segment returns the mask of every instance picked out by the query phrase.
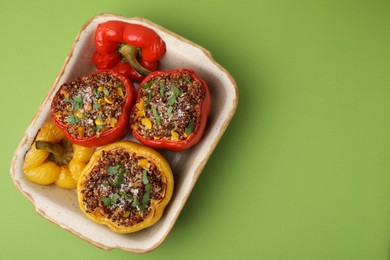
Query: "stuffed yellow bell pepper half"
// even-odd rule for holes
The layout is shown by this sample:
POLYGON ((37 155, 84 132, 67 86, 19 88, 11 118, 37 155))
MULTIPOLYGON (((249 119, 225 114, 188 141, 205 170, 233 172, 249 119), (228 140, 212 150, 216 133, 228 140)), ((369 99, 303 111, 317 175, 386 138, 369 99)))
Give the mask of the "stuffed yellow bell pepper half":
POLYGON ((79 204, 81 209, 89 218, 98 223, 106 225, 114 231, 120 233, 131 233, 148 227, 156 223, 161 217, 166 206, 172 197, 174 181, 170 166, 164 157, 153 149, 130 141, 120 141, 102 147, 95 151, 89 162, 83 171, 78 181, 77 190, 79 204))

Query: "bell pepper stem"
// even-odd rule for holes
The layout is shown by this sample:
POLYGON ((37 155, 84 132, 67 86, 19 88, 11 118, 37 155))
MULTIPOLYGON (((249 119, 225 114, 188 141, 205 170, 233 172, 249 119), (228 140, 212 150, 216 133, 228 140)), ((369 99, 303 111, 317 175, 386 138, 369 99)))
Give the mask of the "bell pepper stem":
POLYGON ((36 143, 36 149, 40 150, 44 150, 55 155, 61 155, 63 152, 64 154, 64 148, 59 144, 47 141, 43 141, 37 140, 36 143))
POLYGON ((118 51, 124 58, 135 70, 141 74, 141 75, 146 76, 151 73, 150 72, 150 71, 145 68, 138 62, 137 57, 139 53, 139 48, 131 45, 125 44, 121 44, 118 49, 118 51))
POLYGON ((37 140, 35 143, 36 149, 40 150, 44 150, 50 153, 49 158, 52 161, 59 165, 64 165, 68 164, 71 159, 73 155, 73 150, 72 146, 68 141, 64 140, 63 140, 59 143, 53 143, 53 142, 37 140))

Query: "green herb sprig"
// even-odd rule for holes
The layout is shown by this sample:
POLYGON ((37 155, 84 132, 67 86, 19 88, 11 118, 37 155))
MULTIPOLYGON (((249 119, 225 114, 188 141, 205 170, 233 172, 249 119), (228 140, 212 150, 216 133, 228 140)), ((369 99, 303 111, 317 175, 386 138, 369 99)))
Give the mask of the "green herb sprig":
POLYGON ((163 97, 166 90, 164 83, 165 82, 160 81, 162 82, 159 82, 160 88, 160 97, 162 98, 163 97))
POLYGON ((152 86, 155 82, 154 80, 150 80, 152 81, 149 81, 140 87, 143 89, 147 89, 152 86))
POLYGON ((162 125, 161 124, 161 117, 158 112, 156 107, 155 105, 152 109, 153 114, 156 120, 158 126, 162 125))
POLYGON ((103 92, 105 96, 109 96, 110 92, 109 91, 105 86, 103 89, 103 92))
POLYGON ((65 98, 64 101, 67 102, 71 103, 73 112, 77 112, 78 110, 79 109, 83 107, 83 99, 79 96, 74 96, 71 98, 65 98))
POLYGON ((168 116, 172 114, 173 108, 173 106, 169 106, 167 110, 167 114, 168 116))
POLYGON ((65 121, 68 123, 73 124, 78 124, 80 121, 81 120, 74 115, 68 115, 70 116, 66 117, 65 121))
POLYGON ((176 101, 179 96, 180 98, 180 96, 182 93, 178 87, 174 86, 172 86, 172 94, 168 101, 168 104, 172 106, 176 101))
POLYGON ((114 205, 116 202, 120 197, 120 195, 116 193, 115 193, 110 196, 112 197, 102 197, 101 200, 106 207, 114 205))
POLYGON ((194 126, 194 120, 191 118, 186 128, 185 129, 185 134, 188 135, 193 132, 195 124, 194 126))
POLYGON ((142 179, 143 185, 144 183, 145 193, 143 194, 142 201, 141 203, 136 195, 133 199, 132 205, 133 207, 137 207, 142 211, 144 211, 147 207, 150 201, 150 191, 151 187, 147 176, 147 171, 145 170, 143 170, 142 175, 143 173, 142 179))
POLYGON ((141 208, 145 209, 150 200, 150 184, 147 175, 147 171, 145 170, 143 170, 143 175, 142 180, 145 188, 145 192, 142 199, 143 205, 142 203, 143 207, 141 208))
POLYGON ((123 164, 119 164, 115 166, 108 166, 106 170, 109 175, 113 175, 114 177, 114 179, 110 181, 110 185, 116 187, 120 187, 124 182, 124 180, 126 175, 126 171, 127 170, 123 169, 123 164))

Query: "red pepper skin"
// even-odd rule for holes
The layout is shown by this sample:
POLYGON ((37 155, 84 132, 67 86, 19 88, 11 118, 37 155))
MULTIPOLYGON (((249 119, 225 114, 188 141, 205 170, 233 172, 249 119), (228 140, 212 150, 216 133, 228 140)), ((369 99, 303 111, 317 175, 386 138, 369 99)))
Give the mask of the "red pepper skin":
POLYGON ((120 61, 120 62, 113 66, 112 69, 113 70, 122 74, 126 77, 135 81, 138 82, 142 81, 144 77, 133 68, 130 64, 120 61))
POLYGON ((96 52, 93 56, 93 61, 96 66, 99 69, 108 69, 112 68, 117 64, 121 63, 121 59, 119 55, 118 54, 114 52, 108 53, 102 53, 96 52))
POLYGON ((157 69, 159 59, 165 54, 166 50, 165 42, 161 39, 157 33, 151 29, 141 25, 128 23, 120 21, 108 21, 98 25, 95 34, 94 40, 96 51, 93 57, 93 61, 97 69, 110 69, 122 73, 131 79, 140 82, 144 77, 141 73, 137 72, 132 66, 125 62, 121 61, 121 56, 118 52, 118 48, 120 44, 124 43, 131 46, 139 47, 141 50, 141 56, 139 62, 144 68, 150 71, 153 71, 157 69), (120 64, 124 63, 128 65, 120 64))
POLYGON ((66 124, 62 123, 54 114, 53 110, 51 108, 51 116, 55 124, 64 132, 66 136, 71 142, 82 146, 89 147, 97 147, 105 145, 116 141, 124 137, 128 132, 129 122, 129 114, 135 102, 136 96, 136 92, 134 87, 131 81, 123 75, 117 72, 110 70, 102 70, 100 71, 96 71, 87 75, 102 73, 109 74, 116 76, 122 83, 124 87, 126 92, 124 101, 122 105, 122 114, 113 128, 102 133, 99 137, 93 136, 90 137, 76 138, 69 133, 66 129, 66 124))
MULTIPOLYGON (((182 68, 169 71, 155 71, 150 74, 141 82, 139 86, 141 86, 147 82, 152 78, 157 75, 167 75, 177 73, 183 73, 190 74, 194 80, 198 82, 204 88, 205 92, 205 96, 200 106, 200 118, 197 118, 193 132, 184 140, 178 141, 173 141, 169 139, 160 139, 156 140, 152 139, 147 139, 139 134, 133 127, 132 130, 132 135, 139 141, 143 144, 150 147, 157 149, 164 149, 169 150, 175 152, 179 152, 188 149, 196 144, 200 141, 203 136, 206 126, 208 116, 210 112, 211 106, 211 99, 209 89, 205 81, 201 79, 199 75, 195 71, 188 69, 182 68)), ((138 87, 137 96, 137 102, 140 97, 141 87, 138 87)))

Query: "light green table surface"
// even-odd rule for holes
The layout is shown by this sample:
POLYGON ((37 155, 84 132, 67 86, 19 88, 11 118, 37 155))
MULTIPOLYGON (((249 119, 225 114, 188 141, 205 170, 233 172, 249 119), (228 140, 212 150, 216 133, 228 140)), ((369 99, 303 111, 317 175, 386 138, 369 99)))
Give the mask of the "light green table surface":
POLYGON ((27 1, 1 0, 0 5, 0 88, 1 92, 0 165, 0 259, 277 259, 377 260, 390 258, 390 3, 386 0, 307 1, 270 0, 248 1, 81 1, 27 1), (238 107, 234 117, 203 171, 175 225, 162 245, 150 253, 141 255, 117 250, 105 251, 95 247, 39 216, 31 204, 15 187, 9 173, 11 159, 18 144, 57 75, 80 27, 91 17, 106 12, 130 17, 141 16, 159 24, 210 50, 216 60, 232 74, 238 85, 240 96, 238 107))

